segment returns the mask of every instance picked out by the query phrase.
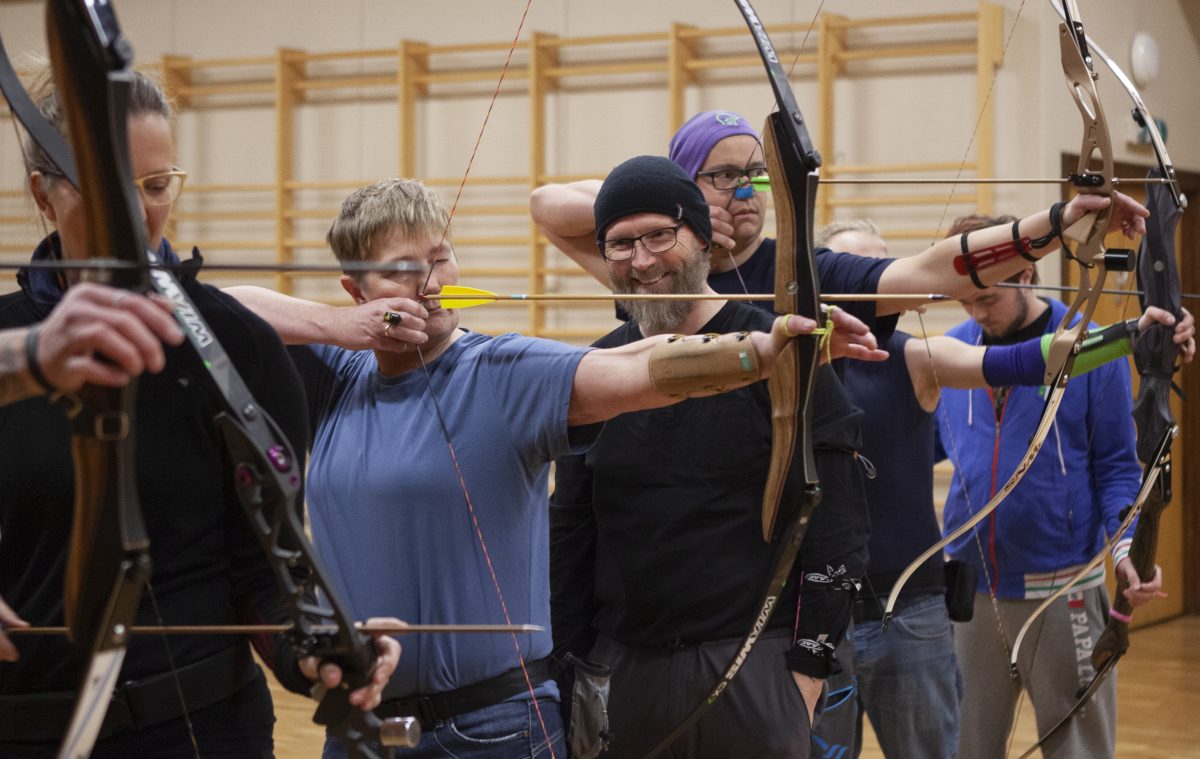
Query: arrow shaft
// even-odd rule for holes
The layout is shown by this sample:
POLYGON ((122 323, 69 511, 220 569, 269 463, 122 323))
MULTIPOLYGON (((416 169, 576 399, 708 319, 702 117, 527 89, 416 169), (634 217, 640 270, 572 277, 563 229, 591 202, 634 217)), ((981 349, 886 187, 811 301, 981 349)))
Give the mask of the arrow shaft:
MULTIPOLYGON (((664 294, 641 293, 635 294, 556 294, 552 293, 520 294, 471 293, 471 294, 433 295, 427 296, 426 300, 455 301, 459 300, 472 301, 587 301, 608 302, 620 300, 643 301, 685 301, 708 300, 762 301, 773 301, 774 295, 768 294, 690 294, 686 293, 664 294)), ((825 301, 865 301, 912 300, 949 301, 949 295, 928 293, 910 294, 833 294, 823 293, 820 298, 825 301)))
MULTIPOLYGON (((361 632, 393 634, 466 634, 527 633, 544 631, 543 626, 527 624, 500 625, 476 624, 424 624, 404 625, 356 623, 355 628, 361 632)), ((135 626, 130 630, 130 634, 191 635, 239 635, 284 633, 294 629, 289 624, 263 624, 259 625, 185 625, 135 626)), ((4 634, 15 636, 54 635, 65 635, 68 628, 59 626, 43 626, 41 627, 11 628, 4 630, 4 634)), ((310 630, 316 633, 331 633, 337 630, 336 625, 313 625, 310 630)))

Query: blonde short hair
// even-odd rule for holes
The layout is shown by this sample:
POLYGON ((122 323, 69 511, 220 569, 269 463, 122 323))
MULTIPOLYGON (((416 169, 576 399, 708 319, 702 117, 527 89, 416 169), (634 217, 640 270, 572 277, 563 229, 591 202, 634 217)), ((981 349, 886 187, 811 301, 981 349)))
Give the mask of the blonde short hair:
POLYGON ((364 262, 371 259, 373 246, 383 237, 391 233, 399 233, 405 240, 442 234, 448 223, 448 215, 440 196, 417 180, 396 178, 380 181, 355 191, 343 201, 341 208, 327 235, 327 241, 339 262, 364 262))

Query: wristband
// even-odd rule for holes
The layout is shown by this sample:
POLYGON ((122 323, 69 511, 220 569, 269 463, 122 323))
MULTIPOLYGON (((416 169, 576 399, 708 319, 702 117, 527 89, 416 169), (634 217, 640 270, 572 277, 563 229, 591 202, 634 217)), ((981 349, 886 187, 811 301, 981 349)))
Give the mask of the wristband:
POLYGON ((28 329, 25 342, 26 368, 29 375, 48 395, 57 392, 57 388, 51 385, 41 369, 37 359, 37 350, 39 325, 34 325, 28 329))

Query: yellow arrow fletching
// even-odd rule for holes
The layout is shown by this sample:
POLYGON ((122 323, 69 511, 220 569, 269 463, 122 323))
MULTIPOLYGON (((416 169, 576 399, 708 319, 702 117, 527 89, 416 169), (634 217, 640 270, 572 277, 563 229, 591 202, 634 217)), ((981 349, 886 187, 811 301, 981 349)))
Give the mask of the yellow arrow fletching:
POLYGON ((496 294, 482 289, 457 285, 449 285, 443 287, 441 291, 436 297, 442 308, 453 309, 463 309, 492 303, 499 299, 496 294))

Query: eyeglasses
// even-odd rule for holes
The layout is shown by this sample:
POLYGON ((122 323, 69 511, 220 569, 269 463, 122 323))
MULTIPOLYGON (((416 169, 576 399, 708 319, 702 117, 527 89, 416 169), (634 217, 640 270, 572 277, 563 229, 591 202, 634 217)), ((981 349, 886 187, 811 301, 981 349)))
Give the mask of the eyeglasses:
MULTIPOLYGON (((171 205, 178 198, 188 175, 186 171, 176 169, 170 171, 151 174, 133 180, 146 205, 153 206, 171 205)), ((66 175, 54 169, 38 169, 43 176, 66 179, 66 175)))
POLYGON ((652 230, 637 237, 606 240, 600 243, 600 252, 610 261, 620 261, 630 259, 634 253, 636 244, 640 241, 643 247, 648 253, 657 255, 665 252, 674 247, 677 241, 677 232, 684 225, 681 223, 675 226, 652 230))
POLYGON ((766 166, 758 166, 741 169, 722 169, 697 173, 697 178, 705 176, 716 190, 729 190, 734 189, 753 180, 767 177, 768 173, 766 166))
POLYGON ((163 206, 172 204, 179 197, 188 173, 179 169, 165 172, 155 173, 138 178, 134 181, 142 196, 144 203, 149 206, 163 206))

